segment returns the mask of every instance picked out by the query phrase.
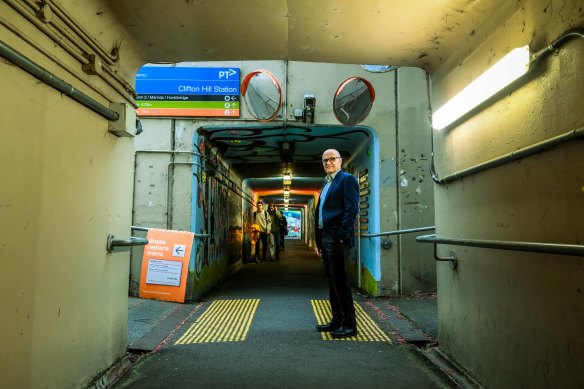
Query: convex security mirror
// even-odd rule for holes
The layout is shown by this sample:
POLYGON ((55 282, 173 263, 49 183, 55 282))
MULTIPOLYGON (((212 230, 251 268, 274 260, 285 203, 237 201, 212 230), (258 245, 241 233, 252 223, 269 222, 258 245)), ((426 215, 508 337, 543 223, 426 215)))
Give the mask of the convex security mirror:
POLYGON ((257 70, 248 74, 243 80, 241 90, 243 99, 246 107, 251 116, 260 121, 269 121, 275 118, 280 112, 282 104, 282 90, 279 82, 275 76, 270 72, 266 70, 257 70))
POLYGON ((370 65, 364 64, 360 66, 367 71, 374 73, 383 73, 391 71, 396 69, 400 66, 390 65, 370 65))
POLYGON ((375 97, 375 92, 370 82, 360 77, 351 77, 340 84, 335 94, 333 101, 333 110, 338 121, 346 125, 354 125, 359 123, 366 118, 370 111, 375 97))

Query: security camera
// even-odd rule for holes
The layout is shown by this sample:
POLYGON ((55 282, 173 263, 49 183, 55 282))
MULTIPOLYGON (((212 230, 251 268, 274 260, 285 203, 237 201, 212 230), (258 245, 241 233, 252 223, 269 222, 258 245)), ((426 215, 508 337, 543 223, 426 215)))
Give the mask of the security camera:
POLYGON ((305 94, 304 97, 304 122, 309 123, 314 123, 314 116, 315 112, 316 100, 315 96, 312 94, 305 94))

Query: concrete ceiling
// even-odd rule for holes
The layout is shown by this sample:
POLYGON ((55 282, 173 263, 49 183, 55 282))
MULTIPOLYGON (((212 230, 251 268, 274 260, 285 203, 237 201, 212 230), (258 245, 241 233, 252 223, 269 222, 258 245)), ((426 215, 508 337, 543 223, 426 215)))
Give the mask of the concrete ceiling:
MULTIPOLYGON (((500 25, 523 1, 477 0, 169 0, 106 0, 109 9, 133 38, 145 63, 195 61, 252 60, 280 60, 356 64, 379 64, 421 67, 431 74, 445 68, 456 65, 461 57, 480 44, 496 25, 500 25)), ((280 127, 266 132, 264 137, 256 132, 233 129, 208 128, 204 130, 221 150, 221 157, 248 182, 254 190, 268 192, 281 185, 280 177, 283 167, 279 153, 279 142, 283 141, 289 131, 280 127), (244 139, 243 143, 234 143, 235 138, 244 139)), ((293 168, 295 177, 306 177, 315 191, 321 189, 322 167, 319 161, 321 151, 329 147, 323 138, 314 138, 309 142, 302 143, 302 152, 295 153, 293 168)), ((340 146, 346 157, 350 157, 363 141, 357 133, 350 134, 343 128, 346 145, 340 146)), ((293 129, 297 140, 302 137, 302 129, 293 129)), ((328 135, 335 135, 336 128, 324 130, 328 135)))
POLYGON ((493 24, 499 25, 514 9, 521 7, 522 1, 478 0, 168 0, 106 0, 115 16, 135 39, 146 62, 216 61, 221 60, 282 60, 335 63, 380 64, 421 67, 431 72, 462 47, 481 43, 493 24))

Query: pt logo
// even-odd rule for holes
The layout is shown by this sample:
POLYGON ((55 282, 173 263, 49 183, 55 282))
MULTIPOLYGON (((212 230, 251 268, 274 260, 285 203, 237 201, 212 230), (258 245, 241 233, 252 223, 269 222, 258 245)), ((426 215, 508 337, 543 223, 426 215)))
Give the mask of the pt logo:
POLYGON ((219 79, 226 78, 224 79, 229 79, 229 77, 234 75, 238 72, 233 69, 228 69, 224 71, 219 71, 218 75, 219 77, 219 79))

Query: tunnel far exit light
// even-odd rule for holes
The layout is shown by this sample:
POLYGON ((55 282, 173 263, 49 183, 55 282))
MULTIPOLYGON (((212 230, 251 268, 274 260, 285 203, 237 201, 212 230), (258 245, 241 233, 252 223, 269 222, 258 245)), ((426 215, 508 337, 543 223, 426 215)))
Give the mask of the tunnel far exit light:
POLYGON ((449 101, 435 112, 432 117, 432 125, 434 129, 439 130, 443 129, 500 91, 508 85, 522 76, 529 70, 530 58, 529 46, 525 46, 514 49, 485 72, 473 81, 449 101))

